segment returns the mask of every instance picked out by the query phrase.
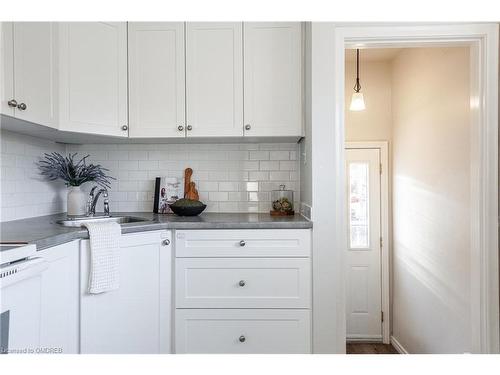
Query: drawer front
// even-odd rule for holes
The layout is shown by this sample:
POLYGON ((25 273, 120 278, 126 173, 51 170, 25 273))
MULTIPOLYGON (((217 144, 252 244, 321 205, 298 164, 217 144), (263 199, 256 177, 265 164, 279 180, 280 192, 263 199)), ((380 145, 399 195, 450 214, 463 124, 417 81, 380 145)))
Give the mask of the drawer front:
POLYGON ((191 310, 177 309, 176 314, 176 332, 175 347, 176 353, 214 353, 261 354, 304 354, 311 353, 311 319, 309 310, 219 310, 215 309, 207 310, 191 310))
POLYGON ((176 258, 176 308, 309 308, 311 304, 311 268, 309 259, 297 258, 176 258))
POLYGON ((243 230, 182 230, 176 231, 176 257, 309 257, 311 250, 311 233, 310 229, 302 229, 298 230, 286 229, 270 230, 272 229, 254 230, 247 229, 243 230))

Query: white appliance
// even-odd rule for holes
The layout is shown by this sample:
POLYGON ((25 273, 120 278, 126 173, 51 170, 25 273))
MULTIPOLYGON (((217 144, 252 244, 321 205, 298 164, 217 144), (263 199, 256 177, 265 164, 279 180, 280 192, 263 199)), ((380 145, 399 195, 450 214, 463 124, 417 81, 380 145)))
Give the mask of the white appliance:
POLYGON ((36 245, 0 245, 0 353, 4 354, 11 353, 37 353, 39 349, 40 331, 41 287, 41 274, 48 266, 47 262, 36 256, 36 245))

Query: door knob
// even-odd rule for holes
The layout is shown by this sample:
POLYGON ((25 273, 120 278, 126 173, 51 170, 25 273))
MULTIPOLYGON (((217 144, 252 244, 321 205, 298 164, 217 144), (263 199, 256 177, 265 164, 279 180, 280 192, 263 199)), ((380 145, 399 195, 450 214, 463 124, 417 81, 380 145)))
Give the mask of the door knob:
POLYGON ((128 126, 127 125, 123 125, 121 129, 124 131, 127 131, 128 130, 128 126))
POLYGON ((177 129, 179 130, 177 131, 183 131, 184 130, 184 126, 180 125, 179 125, 177 129))
POLYGON ((250 124, 246 124, 245 126, 245 130, 250 130, 251 129, 251 125, 250 124))
POLYGON ((27 109, 27 105, 25 103, 21 103, 18 105, 17 106, 18 109, 23 111, 27 109))
POLYGON ((16 100, 14 99, 10 99, 12 100, 9 100, 7 104, 8 104, 9 107, 15 107, 13 108, 17 107, 18 104, 16 100))
POLYGON ((188 125, 187 128, 188 131, 190 131, 194 128, 190 125, 188 125))
POLYGON ((165 246, 171 245, 170 244, 170 240, 168 239, 166 239, 162 241, 162 245, 165 246))

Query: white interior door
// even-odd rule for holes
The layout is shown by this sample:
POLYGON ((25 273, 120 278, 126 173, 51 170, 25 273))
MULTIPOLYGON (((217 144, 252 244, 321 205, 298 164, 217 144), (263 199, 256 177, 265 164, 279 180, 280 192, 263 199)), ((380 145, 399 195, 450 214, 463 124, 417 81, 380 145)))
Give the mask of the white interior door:
POLYGON ((382 317, 381 262, 381 206, 380 149, 346 149, 346 166, 348 225, 347 274, 346 304, 347 330, 347 339, 356 340, 382 340, 382 317))

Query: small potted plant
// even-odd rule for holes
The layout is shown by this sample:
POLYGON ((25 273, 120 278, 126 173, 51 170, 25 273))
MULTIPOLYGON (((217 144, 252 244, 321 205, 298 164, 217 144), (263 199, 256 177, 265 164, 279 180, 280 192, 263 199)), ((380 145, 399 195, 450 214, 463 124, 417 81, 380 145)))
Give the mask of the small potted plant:
POLYGON ((87 155, 75 162, 76 153, 65 156, 55 152, 49 154, 45 153, 42 160, 38 162, 38 166, 42 175, 51 181, 58 180, 63 180, 68 188, 67 201, 67 214, 73 216, 86 214, 86 194, 80 187, 87 182, 92 182, 103 187, 110 188, 110 180, 114 178, 106 174, 109 170, 99 165, 87 164, 86 159, 90 156, 87 155))

